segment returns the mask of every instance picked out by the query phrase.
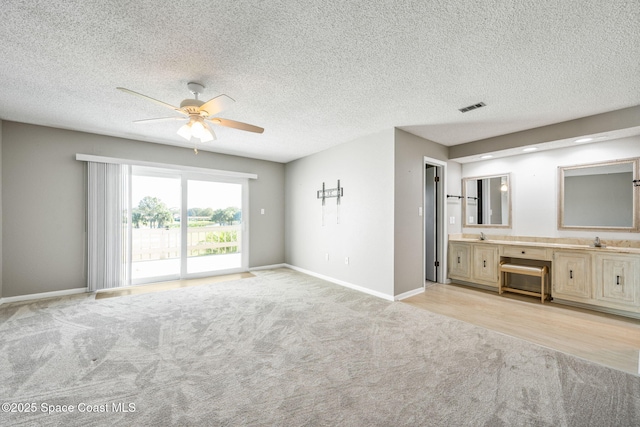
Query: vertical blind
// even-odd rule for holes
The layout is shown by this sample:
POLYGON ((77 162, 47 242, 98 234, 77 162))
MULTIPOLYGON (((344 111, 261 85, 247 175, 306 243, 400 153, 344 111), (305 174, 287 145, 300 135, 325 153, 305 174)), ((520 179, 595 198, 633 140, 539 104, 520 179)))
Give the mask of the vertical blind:
POLYGON ((128 165, 88 162, 88 290, 92 291, 129 285, 128 250, 126 227, 128 216, 129 181, 130 175, 128 165))

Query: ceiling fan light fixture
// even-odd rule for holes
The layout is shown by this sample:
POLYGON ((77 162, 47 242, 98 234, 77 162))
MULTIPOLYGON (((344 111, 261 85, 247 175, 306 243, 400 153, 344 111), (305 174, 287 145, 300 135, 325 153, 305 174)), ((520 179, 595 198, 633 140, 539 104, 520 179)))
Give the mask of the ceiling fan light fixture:
POLYGON ((185 139, 190 141, 192 137, 198 139, 202 142, 208 142, 214 140, 215 136, 209 128, 202 119, 192 119, 190 122, 180 127, 176 133, 185 139))
POLYGON ((208 128, 209 127, 205 125, 201 134, 200 139, 201 142, 208 142, 216 139, 215 134, 214 135, 212 130, 208 128))
POLYGON ((178 129, 177 134, 182 137, 188 141, 190 141, 192 133, 190 123, 187 123, 182 126, 178 129))
POLYGON ((205 132, 205 129, 203 124, 201 120, 197 120, 192 121, 191 126, 191 132, 192 136, 201 139, 201 138, 205 132))

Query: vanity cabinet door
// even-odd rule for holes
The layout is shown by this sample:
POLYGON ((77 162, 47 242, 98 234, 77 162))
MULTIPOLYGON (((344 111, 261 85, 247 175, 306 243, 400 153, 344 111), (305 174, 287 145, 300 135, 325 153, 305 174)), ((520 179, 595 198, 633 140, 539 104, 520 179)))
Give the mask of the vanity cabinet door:
POLYGON ((597 299, 599 304, 615 307, 620 306, 625 309, 637 309, 639 305, 640 293, 640 283, 639 279, 640 267, 640 261, 637 257, 625 255, 605 254, 599 254, 595 256, 596 278, 595 298, 597 299))
POLYGON ((553 269, 553 279, 552 296, 555 298, 585 302, 591 298, 591 291, 592 287, 591 276, 591 255, 587 253, 564 252, 559 251, 554 254, 553 269))
POLYGON ((473 266, 473 281, 475 281, 493 286, 498 286, 498 268, 499 254, 498 247, 490 245, 478 244, 473 247, 473 257, 474 261, 473 266))
POLYGON ((449 260, 448 264, 449 268, 449 274, 450 278, 454 279, 469 280, 471 275, 470 272, 470 261, 471 247, 469 243, 449 243, 449 260))

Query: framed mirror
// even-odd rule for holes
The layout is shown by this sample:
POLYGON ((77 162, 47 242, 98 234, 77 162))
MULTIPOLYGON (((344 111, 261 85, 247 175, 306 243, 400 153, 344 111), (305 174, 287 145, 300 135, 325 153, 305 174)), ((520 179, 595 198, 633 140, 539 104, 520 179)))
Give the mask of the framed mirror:
POLYGON ((462 183, 463 201, 463 227, 472 227, 511 228, 511 183, 510 174, 476 177, 464 178, 462 183))
POLYGON ((563 167, 559 167, 558 192, 558 229, 606 230, 619 231, 638 231, 638 204, 636 187, 634 185, 638 175, 638 159, 628 159, 616 161, 563 167))

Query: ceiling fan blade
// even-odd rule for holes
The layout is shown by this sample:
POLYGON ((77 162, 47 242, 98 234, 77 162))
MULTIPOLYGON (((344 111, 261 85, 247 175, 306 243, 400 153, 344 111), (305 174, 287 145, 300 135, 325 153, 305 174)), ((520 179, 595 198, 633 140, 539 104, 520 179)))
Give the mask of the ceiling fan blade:
POLYGON ((263 133, 264 129, 260 127, 241 122, 231 120, 222 118, 211 118, 210 121, 214 124, 241 130, 246 131, 257 133, 263 133))
POLYGON ((232 105, 235 101, 231 98, 226 95, 222 94, 214 98, 213 98, 202 105, 199 109, 202 112, 206 112, 206 116, 212 116, 225 109, 232 105))
POLYGON ((182 111, 177 107, 173 106, 169 104, 147 96, 128 89, 120 87, 117 87, 116 89, 148 100, 158 104, 176 111, 184 115, 188 115, 188 114, 182 111))
POLYGON ((181 120, 185 120, 188 118, 186 117, 181 117, 177 116, 175 117, 171 117, 157 118, 138 120, 137 120, 132 123, 146 123, 153 122, 168 121, 181 120))

